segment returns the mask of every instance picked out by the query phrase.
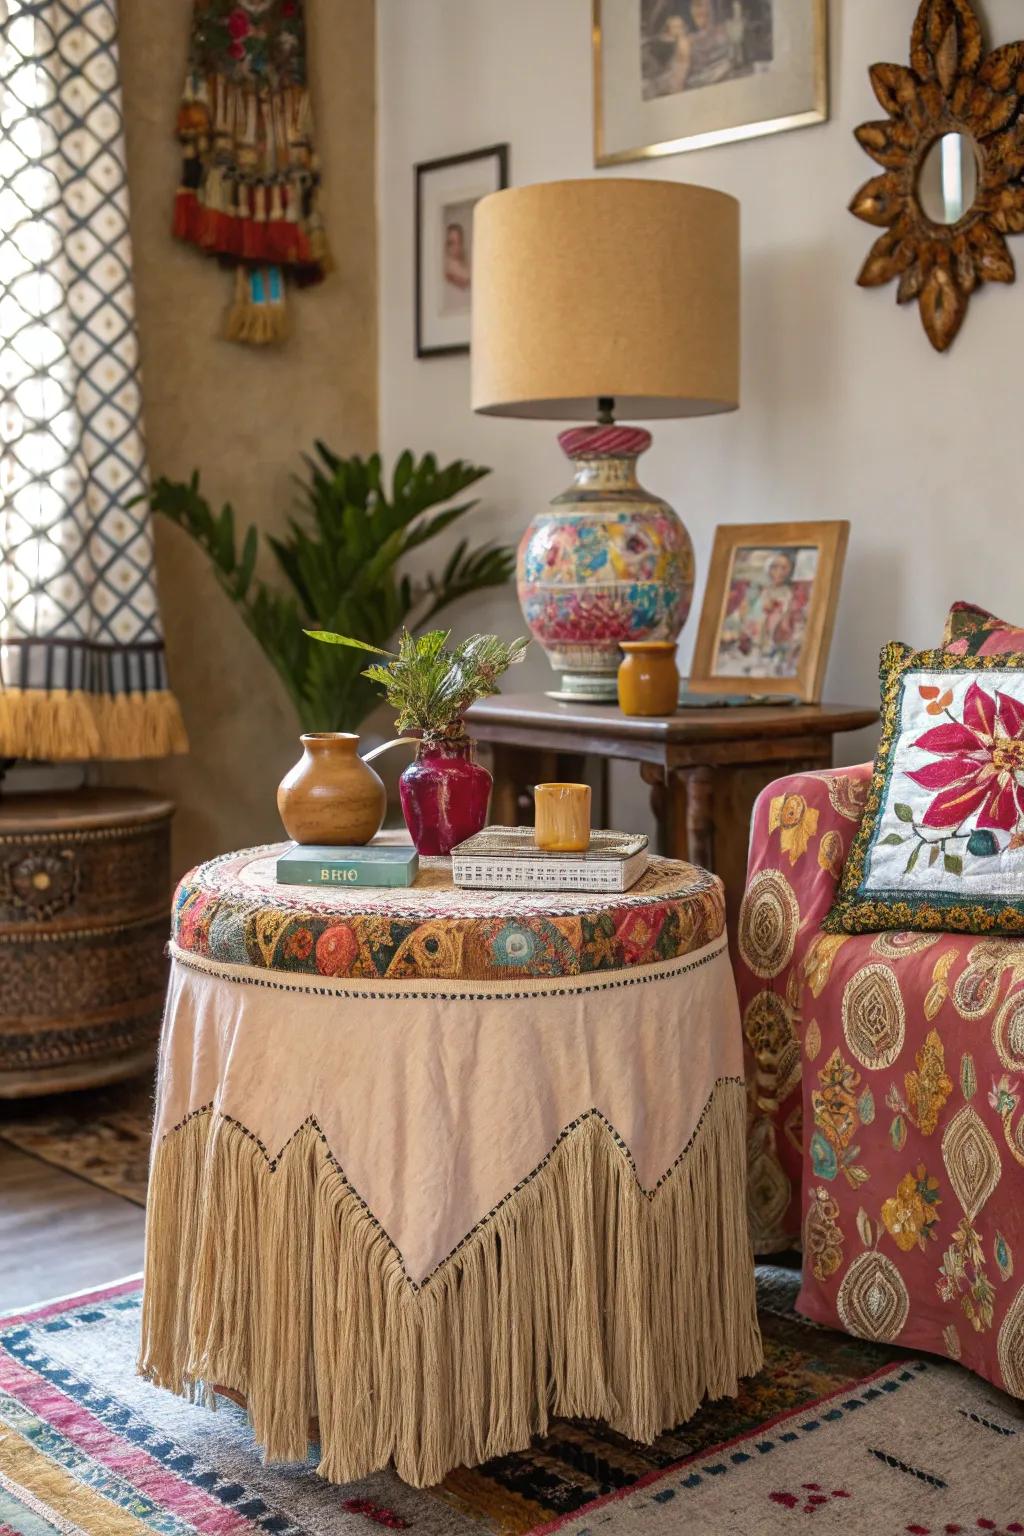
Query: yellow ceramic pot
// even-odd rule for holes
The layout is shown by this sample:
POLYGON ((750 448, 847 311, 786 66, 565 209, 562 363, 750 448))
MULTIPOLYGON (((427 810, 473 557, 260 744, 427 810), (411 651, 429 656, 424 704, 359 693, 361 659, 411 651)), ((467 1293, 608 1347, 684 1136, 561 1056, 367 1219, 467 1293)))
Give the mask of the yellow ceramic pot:
POLYGON ((618 672, 618 700, 623 713, 630 716, 645 717, 674 715, 677 709, 680 679, 676 659, 676 646, 674 641, 621 642, 621 648, 625 655, 618 672))
POLYGON ((386 808, 386 788, 377 773, 358 754, 359 736, 345 733, 309 733, 301 736, 303 755, 281 782, 277 794, 278 809, 287 834, 297 843, 339 846, 367 844, 381 828, 386 808))

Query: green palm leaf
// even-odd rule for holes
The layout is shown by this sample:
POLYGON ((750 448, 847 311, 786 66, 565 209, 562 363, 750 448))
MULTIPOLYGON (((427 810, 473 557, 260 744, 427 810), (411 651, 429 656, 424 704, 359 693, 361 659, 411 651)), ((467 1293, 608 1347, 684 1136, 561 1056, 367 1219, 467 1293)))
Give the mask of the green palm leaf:
MULTIPOLYGON (((395 657, 386 647, 402 627, 420 628, 466 594, 507 583, 515 566, 513 549, 460 541, 442 569, 414 581, 401 567, 408 553, 434 539, 477 507, 477 501, 457 499, 490 471, 460 460, 440 468, 434 455, 401 454, 388 475, 378 455, 342 457, 318 440, 305 460, 305 476, 297 479, 296 506, 281 535, 264 535, 282 586, 257 574, 259 535, 255 526, 247 527, 239 548, 235 511, 228 502, 216 513, 201 492, 198 472, 187 481, 156 480, 149 497, 152 508, 182 529, 207 555, 217 580, 283 680, 306 730, 355 730, 376 703, 376 692, 353 651, 395 657), (331 645, 313 645, 308 637, 325 638, 325 631, 343 638, 331 645)), ((434 678, 434 693, 423 693, 418 706, 426 710, 443 682, 434 678)))

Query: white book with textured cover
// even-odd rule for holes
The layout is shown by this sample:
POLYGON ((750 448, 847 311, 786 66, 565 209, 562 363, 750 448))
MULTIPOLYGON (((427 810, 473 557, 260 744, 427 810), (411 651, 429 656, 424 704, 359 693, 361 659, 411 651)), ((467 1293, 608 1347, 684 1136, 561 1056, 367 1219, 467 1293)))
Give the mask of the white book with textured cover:
POLYGON ((631 888, 643 874, 648 864, 648 837, 608 831, 593 831, 587 852, 554 853, 536 848, 533 828, 490 826, 452 849, 452 873, 454 885, 465 888, 540 891, 623 892, 631 888))

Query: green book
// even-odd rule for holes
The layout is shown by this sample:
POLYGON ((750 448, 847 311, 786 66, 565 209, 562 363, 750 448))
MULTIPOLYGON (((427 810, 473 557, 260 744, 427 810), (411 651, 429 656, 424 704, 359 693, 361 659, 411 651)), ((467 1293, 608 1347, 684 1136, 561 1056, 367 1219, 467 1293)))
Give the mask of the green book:
POLYGON ((279 883, 341 888, 361 886, 388 887, 406 887, 414 884, 418 871, 418 854, 411 845, 370 845, 354 847, 319 846, 294 844, 277 862, 277 879, 279 883))

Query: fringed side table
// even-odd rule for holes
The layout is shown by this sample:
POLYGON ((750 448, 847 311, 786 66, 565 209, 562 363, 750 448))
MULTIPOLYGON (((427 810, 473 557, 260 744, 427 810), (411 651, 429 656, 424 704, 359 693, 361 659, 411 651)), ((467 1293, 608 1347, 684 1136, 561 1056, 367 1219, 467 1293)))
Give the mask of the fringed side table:
POLYGON ((455 891, 446 860, 425 860, 411 890, 328 890, 276 886, 274 848, 217 859, 187 875, 176 897, 171 978, 162 1043, 148 1226, 141 1373, 178 1393, 204 1386, 245 1402, 267 1459, 305 1459, 311 1432, 319 1443, 321 1475, 344 1483, 393 1463, 408 1483, 435 1484, 452 1468, 523 1448, 556 1415, 600 1418, 642 1442, 691 1417, 704 1395, 728 1395, 762 1363, 745 1211, 744 1088, 739 1018, 726 943, 721 882, 693 866, 658 860, 625 896, 455 891))

